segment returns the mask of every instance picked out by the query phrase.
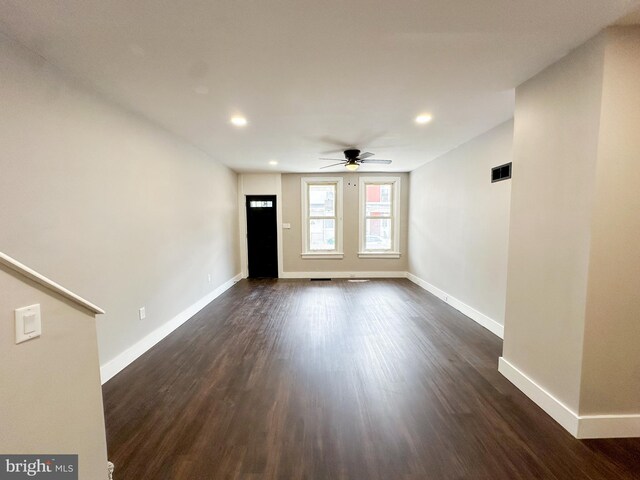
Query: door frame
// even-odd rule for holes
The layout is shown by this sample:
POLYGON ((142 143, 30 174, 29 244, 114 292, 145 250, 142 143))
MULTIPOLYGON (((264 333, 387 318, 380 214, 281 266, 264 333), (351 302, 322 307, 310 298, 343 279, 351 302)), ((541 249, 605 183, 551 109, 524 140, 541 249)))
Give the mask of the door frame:
POLYGON ((247 231, 246 204, 246 197, 253 195, 276 195, 276 217, 277 239, 278 265, 278 278, 283 278, 283 256, 282 225, 282 195, 281 174, 238 174, 238 201, 239 223, 240 265, 242 278, 248 278, 248 254, 247 231))

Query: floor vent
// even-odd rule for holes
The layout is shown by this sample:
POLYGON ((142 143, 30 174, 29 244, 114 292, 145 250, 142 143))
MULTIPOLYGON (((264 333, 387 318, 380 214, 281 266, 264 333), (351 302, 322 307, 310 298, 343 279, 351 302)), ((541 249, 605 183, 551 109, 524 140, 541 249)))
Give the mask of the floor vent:
POLYGON ((310 281, 330 281, 333 279, 329 278, 311 278, 310 281))

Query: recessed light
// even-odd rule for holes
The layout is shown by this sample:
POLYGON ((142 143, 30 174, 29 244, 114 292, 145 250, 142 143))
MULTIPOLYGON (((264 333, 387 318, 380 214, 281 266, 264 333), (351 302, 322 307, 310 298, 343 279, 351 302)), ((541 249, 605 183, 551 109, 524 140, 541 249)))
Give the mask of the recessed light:
POLYGON ((233 116, 230 121, 234 125, 240 127, 246 126, 248 122, 246 118, 242 116, 233 116))
POLYGON ((269 163, 269 165, 278 165, 278 161, 276 160, 271 160, 267 163, 269 163))
POLYGON ((419 124, 425 124, 431 122, 433 118, 431 114, 420 114, 415 118, 415 122, 419 124))

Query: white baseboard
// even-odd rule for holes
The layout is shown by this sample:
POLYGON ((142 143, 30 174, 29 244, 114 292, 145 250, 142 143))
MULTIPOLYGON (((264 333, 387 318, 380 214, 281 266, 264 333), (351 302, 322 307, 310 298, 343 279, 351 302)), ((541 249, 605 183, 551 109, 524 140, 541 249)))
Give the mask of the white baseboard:
POLYGON ((500 356, 498 370, 504 376, 577 439, 640 437, 640 415, 631 414, 611 415, 579 415, 563 403, 508 361, 500 356))
POLYGON ((242 278, 241 274, 238 274, 192 305, 124 351, 114 358, 100 367, 101 382, 104 384, 125 368, 143 354, 171 333, 236 283, 242 278))
POLYGON ((593 415, 581 416, 580 419, 577 438, 583 439, 598 438, 619 438, 640 437, 640 414, 625 414, 621 415, 593 415))
POLYGON ((402 271, 375 271, 357 272, 343 271, 341 272, 281 272, 280 278, 287 279, 298 279, 321 278, 406 278, 406 272, 402 271))
POLYGON ((539 406, 570 433, 576 437, 578 433, 579 419, 578 415, 549 392, 543 388, 513 365, 503 357, 499 357, 498 371, 539 406))
POLYGON ((491 332, 501 338, 504 338, 504 328, 501 324, 471 307, 467 305, 463 302, 423 280, 411 273, 407 272, 406 277, 411 281, 447 303, 491 332))

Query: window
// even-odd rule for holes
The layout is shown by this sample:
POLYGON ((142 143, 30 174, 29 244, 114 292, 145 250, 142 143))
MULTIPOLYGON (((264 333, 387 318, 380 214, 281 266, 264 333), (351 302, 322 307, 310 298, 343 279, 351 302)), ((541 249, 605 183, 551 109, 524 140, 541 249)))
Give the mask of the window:
POLYGON ((303 229, 303 258, 342 258, 342 179, 331 177, 304 177, 302 181, 303 217, 302 221, 303 229))
POLYGON ((360 222, 360 243, 359 258, 400 258, 399 248, 400 214, 400 177, 361 177, 360 182, 360 198, 359 202, 360 222))
POLYGON ((273 206, 273 202, 271 201, 250 201, 250 208, 272 208, 273 206))

